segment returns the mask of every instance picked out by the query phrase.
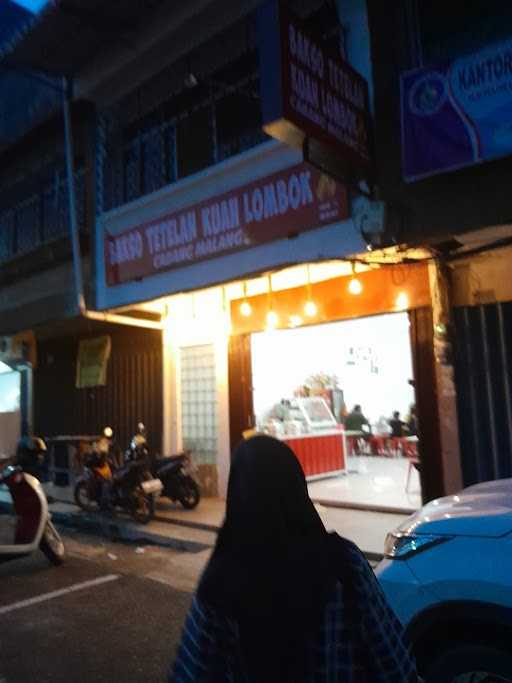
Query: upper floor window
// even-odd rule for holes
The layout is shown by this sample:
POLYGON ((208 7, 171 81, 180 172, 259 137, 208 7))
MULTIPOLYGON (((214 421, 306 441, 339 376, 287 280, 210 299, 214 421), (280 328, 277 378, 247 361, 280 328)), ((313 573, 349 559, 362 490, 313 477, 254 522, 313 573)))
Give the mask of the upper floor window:
MULTIPOLYGON (((27 254, 50 242, 69 236, 69 204, 65 167, 56 167, 53 171, 46 174, 44 178, 29 178, 24 182, 7 190, 0 199, 0 264, 27 254)), ((86 193, 84 168, 80 166, 75 175, 75 185, 77 204, 77 216, 79 229, 83 231, 86 227, 86 193)))
POLYGON ((253 50, 239 57, 207 77, 194 76, 195 80, 178 93, 166 98, 148 114, 133 117, 129 123, 125 121, 126 109, 122 101, 102 117, 104 147, 98 151, 102 157, 102 187, 103 193, 102 210, 107 210, 133 200, 253 147, 266 139, 262 129, 257 52, 253 50))
POLYGON ((449 0, 418 0, 418 20, 423 63, 426 65, 440 63, 478 50, 488 45, 510 38, 512 22, 512 3, 508 0, 449 0))
MULTIPOLYGON (((253 147, 267 139, 262 127, 256 25, 253 14, 247 16, 175 64, 170 64, 100 116, 102 131, 99 153, 102 163, 102 173, 99 211, 107 211, 197 172, 253 147)), ((311 28, 340 54, 344 48, 344 32, 339 22, 336 7, 331 3, 305 2, 299 4, 316 8, 302 13, 311 28)))

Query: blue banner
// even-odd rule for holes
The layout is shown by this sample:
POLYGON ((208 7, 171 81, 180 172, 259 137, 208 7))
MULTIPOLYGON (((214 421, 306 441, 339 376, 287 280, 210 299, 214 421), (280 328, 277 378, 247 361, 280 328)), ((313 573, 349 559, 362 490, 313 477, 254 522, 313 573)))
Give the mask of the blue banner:
POLYGON ((403 173, 405 180, 411 181, 509 155, 512 151, 512 40, 485 48, 478 52, 432 68, 422 68, 403 74, 401 80, 401 98, 403 173))

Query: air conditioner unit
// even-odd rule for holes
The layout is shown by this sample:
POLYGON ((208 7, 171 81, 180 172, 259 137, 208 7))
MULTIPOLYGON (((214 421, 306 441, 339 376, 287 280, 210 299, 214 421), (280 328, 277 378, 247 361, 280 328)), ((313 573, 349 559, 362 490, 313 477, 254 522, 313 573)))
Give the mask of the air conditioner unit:
POLYGON ((31 363, 32 367, 36 366, 37 359, 35 338, 32 331, 25 331, 12 336, 0 336, 0 361, 9 363, 27 361, 31 363))
POLYGON ((15 346, 16 346, 14 338, 9 336, 2 336, 0 339, 0 361, 9 361, 15 359, 15 346))

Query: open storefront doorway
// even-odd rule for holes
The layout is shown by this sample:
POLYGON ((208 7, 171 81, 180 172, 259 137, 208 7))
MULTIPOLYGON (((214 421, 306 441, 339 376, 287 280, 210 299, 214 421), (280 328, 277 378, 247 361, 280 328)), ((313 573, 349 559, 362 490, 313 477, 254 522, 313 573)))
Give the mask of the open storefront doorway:
POLYGON ((421 487, 417 468, 418 460, 414 389, 410 381, 413 377, 411 346, 408 313, 397 313, 284 330, 256 333, 251 336, 253 395, 254 412, 258 428, 285 440, 295 449, 306 448, 305 457, 316 463, 311 469, 305 468, 312 497, 317 500, 349 505, 413 511, 421 506, 421 487), (342 457, 333 451, 331 462, 340 462, 322 467, 320 462, 326 448, 334 448, 333 443, 342 444, 342 457))

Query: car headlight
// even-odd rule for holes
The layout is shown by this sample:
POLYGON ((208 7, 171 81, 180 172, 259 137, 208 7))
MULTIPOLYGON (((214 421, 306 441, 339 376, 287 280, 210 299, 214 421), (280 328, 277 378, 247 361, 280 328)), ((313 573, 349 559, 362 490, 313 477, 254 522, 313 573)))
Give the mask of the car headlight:
POLYGON ((405 559, 417 553, 444 542, 451 540, 453 536, 442 536, 411 534, 388 533, 384 545, 384 556, 393 559, 405 559))

